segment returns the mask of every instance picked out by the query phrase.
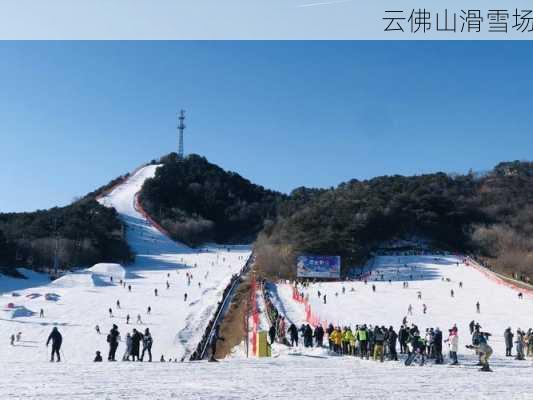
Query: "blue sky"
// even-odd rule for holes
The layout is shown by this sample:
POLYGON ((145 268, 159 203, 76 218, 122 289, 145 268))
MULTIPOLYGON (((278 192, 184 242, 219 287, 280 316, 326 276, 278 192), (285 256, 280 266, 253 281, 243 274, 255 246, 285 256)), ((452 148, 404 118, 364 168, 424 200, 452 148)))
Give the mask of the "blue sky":
POLYGON ((533 152, 533 123, 531 63, 533 58, 531 43, 520 42, 323 42, 0 42, 0 211, 21 211, 63 205, 143 163, 177 149, 176 111, 183 106, 188 112, 185 148, 267 187, 286 192, 298 186, 329 187, 352 178, 360 179, 389 174, 417 174, 436 171, 457 172, 489 169, 502 160, 530 159, 533 152))

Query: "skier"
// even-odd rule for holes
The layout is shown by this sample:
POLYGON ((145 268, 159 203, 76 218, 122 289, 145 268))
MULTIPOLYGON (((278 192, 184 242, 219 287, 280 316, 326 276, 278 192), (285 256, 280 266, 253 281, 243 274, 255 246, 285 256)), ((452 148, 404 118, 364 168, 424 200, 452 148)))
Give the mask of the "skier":
POLYGON ((97 334, 101 334, 101 333, 99 325, 96 325, 95 328, 95 330, 97 334))
POLYGON ((417 293, 417 297, 420 301, 422 299, 422 295, 421 291, 418 291, 417 293))
POLYGON ((408 309, 408 315, 413 315, 412 310, 412 306, 413 305, 409 304, 408 309))
POLYGON ((461 280, 459 283, 459 288, 462 288, 463 286, 463 284, 461 280))
POLYGON ((155 290, 154 288, 154 293, 156 297, 158 296, 158 292, 157 287, 155 290))
POLYGON ((437 364, 441 364, 444 362, 442 352, 442 344, 443 340, 442 333, 438 327, 436 327, 433 337, 433 348, 435 359, 435 363, 437 364))
POLYGON ((18 343, 21 339, 21 337, 22 333, 20 332, 18 332, 16 336, 16 340, 18 343))
POLYGON ((128 285, 128 291, 131 292, 131 285, 128 285))
POLYGON ((143 347, 140 359, 141 363, 142 362, 146 351, 147 353, 148 351, 149 360, 147 361, 152 362, 152 355, 151 350, 153 342, 153 341, 152 337, 148 328, 146 328, 142 339, 143 345, 143 347))
POLYGON ((109 344, 109 348, 108 361, 115 361, 115 357, 116 351, 118 347, 118 342, 120 333, 119 333, 117 325, 113 324, 113 326, 109 333, 107 337, 107 341, 109 344))
POLYGON ((142 335, 135 329, 133 329, 133 333, 131 336, 131 351, 132 361, 139 361, 140 347, 140 343, 142 339, 142 335))
POLYGON ((376 287, 374 283, 372 286, 372 291, 375 292, 376 292, 376 287))
POLYGON ((454 291, 452 288, 450 292, 452 299, 454 296, 454 291))
POLYGON ((44 318, 44 311, 41 307, 40 312, 40 318, 44 318))
POLYGON ((479 300, 476 304, 476 312, 479 313, 480 313, 480 305, 479 300))
POLYGON ((406 327, 405 324, 400 327, 398 334, 398 337, 400 345, 400 354, 404 354, 407 353, 407 345, 408 335, 409 335, 406 327))
POLYGON ((62 342, 62 336, 58 330, 57 327, 54 327, 51 332, 46 343, 46 346, 48 346, 51 340, 52 343, 51 360, 52 363, 54 360, 54 355, 56 355, 57 361, 58 362, 60 362, 60 350, 62 342))
POLYGON ((184 295, 184 302, 188 301, 187 300, 187 298, 188 296, 186 292, 184 295))
POLYGON ((313 339, 313 333, 312 329, 308 323, 305 327, 303 334, 304 340, 304 346, 307 347, 313 347, 312 341, 313 342, 312 337, 313 339))
POLYGON ((327 294, 324 294, 323 299, 323 304, 327 304, 326 295, 327 294))
POLYGON ((113 313, 111 308, 108 309, 108 311, 111 319, 113 317, 113 313))
POLYGON ((138 314, 137 317, 137 324, 142 324, 142 322, 140 314, 138 314))
POLYGON ((298 346, 298 330, 296 326, 292 323, 291 324, 288 329, 288 331, 290 339, 291 347, 298 346))
POLYGON ((426 304, 423 304, 423 314, 426 314, 427 308, 426 304))
POLYGON ((513 339, 514 335, 511 330, 511 327, 509 327, 505 330, 504 335, 505 342, 506 348, 506 356, 508 357, 512 357, 512 355, 513 339))
POLYGON ((14 346, 15 342, 15 336, 13 333, 10 337, 10 345, 13 346, 14 346))
POLYGON ((147 314, 150 314, 151 312, 151 306, 148 306, 147 309, 147 314))
POLYGON ((130 315, 128 314, 127 313, 126 319, 126 323, 129 324, 130 319, 130 315))
POLYGON ((316 339, 317 345, 317 347, 323 347, 324 330, 322 326, 323 325, 318 325, 315 330, 314 335, 316 339))
POLYGON ((166 288, 167 290, 170 289, 170 285, 168 281, 166 281, 166 288))
POLYGON ((519 294, 518 292, 518 297, 521 301, 523 298, 523 293, 521 292, 519 294))
POLYGON ((102 362, 103 360, 101 354, 101 352, 100 351, 96 351, 96 356, 95 354, 94 362, 102 362))
POLYGON ((224 341, 225 339, 224 337, 220 336, 220 325, 217 325, 214 332, 210 342, 211 350, 211 356, 209 361, 217 361, 215 357, 216 353, 216 349, 218 340, 224 341))
POLYGON ((119 299, 118 301, 117 299, 116 304, 117 308, 120 309, 121 308, 120 303, 119 299))

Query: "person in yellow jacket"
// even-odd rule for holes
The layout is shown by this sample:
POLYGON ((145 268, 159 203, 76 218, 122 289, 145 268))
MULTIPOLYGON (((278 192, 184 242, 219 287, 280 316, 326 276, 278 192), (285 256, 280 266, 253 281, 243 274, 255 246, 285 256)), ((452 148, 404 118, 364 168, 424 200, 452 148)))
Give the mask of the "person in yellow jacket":
POLYGON ((354 338, 354 336, 352 332, 350 327, 346 327, 343 336, 343 353, 346 354, 351 354, 351 347, 352 341, 354 338))
POLYGON ((341 353, 342 343, 342 339, 343 335, 340 329, 340 327, 336 327, 334 331, 332 332, 331 336, 334 346, 334 351, 339 354, 341 353))

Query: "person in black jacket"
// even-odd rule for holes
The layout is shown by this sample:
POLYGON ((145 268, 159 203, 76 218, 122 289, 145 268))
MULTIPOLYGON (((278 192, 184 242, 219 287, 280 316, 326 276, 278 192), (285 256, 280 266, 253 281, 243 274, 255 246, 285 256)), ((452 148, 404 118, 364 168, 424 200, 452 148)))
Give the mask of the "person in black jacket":
POLYGON ((397 353, 396 348, 396 344, 398 336, 396 332, 394 330, 392 326, 390 326, 388 331, 387 342, 388 340, 388 345, 390 360, 398 361, 397 353))
POLYGON ((148 328, 146 328, 144 334, 142 338, 143 345, 143 349, 141 355, 140 361, 142 362, 144 358, 145 352, 148 352, 149 360, 149 362, 152 362, 152 355, 151 350, 153 342, 153 340, 150 332, 148 328))
POLYGON ((324 330, 322 326, 323 325, 319 325, 315 328, 314 335, 314 336, 316 340, 317 347, 323 347, 324 330))
POLYGON ((298 346, 298 329, 292 322, 288 329, 288 331, 290 338, 291 343, 291 347, 298 346))
POLYGON ((119 333, 117 325, 113 324, 113 326, 109 333, 107 337, 107 341, 109 344, 109 348, 108 361, 115 361, 115 356, 118 345, 119 337, 120 333, 119 333))
POLYGON ((276 329, 275 325, 272 325, 269 329, 268 333, 270 340, 270 344, 273 345, 275 340, 276 333, 276 329))
POLYGON ((132 345, 131 347, 131 351, 132 361, 138 361, 141 359, 139 358, 140 352, 140 343, 142 339, 142 334, 135 329, 133 329, 133 332, 131 338, 132 345))
POLYGON ((443 359, 442 348, 442 342, 443 340, 442 333, 438 327, 437 327, 434 332, 433 341, 434 348, 435 362, 437 364, 441 364, 445 361, 443 359))
POLYGON ((402 325, 398 333, 398 337, 400 345, 400 354, 406 354, 408 351, 407 347, 407 343, 409 335, 409 333, 406 327, 407 326, 402 325))
POLYGON ((58 362, 60 362, 60 350, 62 343, 62 336, 58 330, 57 327, 54 327, 48 338, 46 345, 48 346, 51 340, 52 343, 51 360, 52 363, 54 360, 54 354, 56 355, 57 361, 58 362))

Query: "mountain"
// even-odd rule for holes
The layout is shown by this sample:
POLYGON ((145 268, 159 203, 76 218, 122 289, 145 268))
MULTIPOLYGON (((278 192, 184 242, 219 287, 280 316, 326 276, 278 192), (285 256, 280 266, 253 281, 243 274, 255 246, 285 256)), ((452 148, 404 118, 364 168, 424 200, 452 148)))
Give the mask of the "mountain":
POLYGON ((161 159, 162 165, 158 168, 154 177, 145 181, 140 194, 140 200, 143 207, 174 239, 193 246, 205 242, 214 241, 218 243, 251 243, 263 228, 265 220, 276 218, 278 205, 286 196, 252 183, 238 174, 224 170, 218 166, 210 163, 204 158, 194 154, 178 161, 177 154, 173 153, 161 159))

